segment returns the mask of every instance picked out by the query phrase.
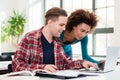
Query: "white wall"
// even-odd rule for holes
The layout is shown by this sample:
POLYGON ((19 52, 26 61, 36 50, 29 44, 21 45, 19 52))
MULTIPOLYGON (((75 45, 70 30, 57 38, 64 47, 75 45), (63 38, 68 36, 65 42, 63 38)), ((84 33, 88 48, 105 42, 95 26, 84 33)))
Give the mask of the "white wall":
POLYGON ((115 16, 115 26, 114 30, 115 32, 113 37, 112 38, 112 45, 119 46, 120 46, 120 9, 119 8, 120 4, 120 0, 114 0, 115 2, 115 14, 114 12, 115 16))
MULTIPOLYGON (((1 26, 1 22, 4 20, 7 20, 8 17, 13 14, 13 10, 17 10, 16 11, 24 13, 26 16, 27 19, 28 17, 29 4, 29 0, 0 0, 0 24, 1 26)), ((1 52, 6 52, 9 51, 7 52, 13 51, 17 50, 15 49, 17 48, 13 47, 11 43, 3 43, 5 44, 1 44, 1 52)), ((28 23, 26 24, 26 28, 28 27, 28 23)), ((25 33, 27 30, 27 28, 26 30, 25 28, 25 33)), ((28 18, 27 21, 28 22, 28 18)))
POLYGON ((16 6, 16 0, 8 1, 10 0, 0 0, 0 13, 3 13, 5 14, 6 18, 5 16, 6 19, 9 15, 11 15, 12 10, 16 7, 13 6, 16 6), (4 12, 5 12, 6 13, 4 13, 4 12))
MULTIPOLYGON (((119 9, 120 5, 120 0, 114 0, 115 2, 115 34, 113 38, 114 42, 113 40, 113 45, 115 45, 120 46, 120 7, 119 9)), ((120 49, 119 51, 119 58, 120 56, 120 49)))

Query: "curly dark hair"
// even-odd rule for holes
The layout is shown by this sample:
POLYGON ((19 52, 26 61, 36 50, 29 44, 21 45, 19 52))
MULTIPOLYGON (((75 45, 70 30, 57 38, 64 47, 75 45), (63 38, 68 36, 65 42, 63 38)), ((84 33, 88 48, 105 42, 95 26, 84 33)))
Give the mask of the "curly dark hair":
POLYGON ((91 12, 87 10, 80 9, 78 10, 77 10, 71 13, 71 14, 68 18, 67 25, 66 26, 66 30, 70 31, 70 33, 73 29, 73 27, 75 27, 80 24, 83 23, 84 23, 90 26, 91 28, 91 30, 95 28, 97 25, 98 19, 94 12, 91 12))

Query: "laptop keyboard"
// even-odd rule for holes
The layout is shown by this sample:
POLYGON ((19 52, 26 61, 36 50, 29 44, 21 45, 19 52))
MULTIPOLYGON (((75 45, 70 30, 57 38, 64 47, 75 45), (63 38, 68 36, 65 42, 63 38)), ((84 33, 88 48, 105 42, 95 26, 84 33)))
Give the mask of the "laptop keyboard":
POLYGON ((104 70, 98 69, 100 70, 96 70, 96 69, 92 67, 87 69, 84 68, 79 70, 82 72, 94 72, 99 73, 100 72, 104 72, 104 70))

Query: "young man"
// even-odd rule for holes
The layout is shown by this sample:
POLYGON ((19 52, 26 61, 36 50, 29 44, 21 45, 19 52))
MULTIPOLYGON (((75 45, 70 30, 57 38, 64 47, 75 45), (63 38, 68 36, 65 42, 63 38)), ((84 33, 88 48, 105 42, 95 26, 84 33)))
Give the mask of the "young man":
POLYGON ((65 56, 64 51, 62 47, 62 43, 59 37, 60 37, 60 35, 63 31, 65 28, 65 27, 67 20, 67 15, 66 11, 60 8, 54 7, 47 11, 45 16, 46 20, 46 25, 43 27, 41 29, 30 32, 27 33, 20 43, 13 60, 12 63, 12 67, 13 71, 17 71, 26 70, 32 71, 37 69, 41 69, 53 72, 56 72, 57 70, 70 69, 79 69, 84 67, 87 68, 91 66, 96 67, 94 68, 98 69, 97 65, 87 61, 80 60, 72 61, 69 57, 65 56))

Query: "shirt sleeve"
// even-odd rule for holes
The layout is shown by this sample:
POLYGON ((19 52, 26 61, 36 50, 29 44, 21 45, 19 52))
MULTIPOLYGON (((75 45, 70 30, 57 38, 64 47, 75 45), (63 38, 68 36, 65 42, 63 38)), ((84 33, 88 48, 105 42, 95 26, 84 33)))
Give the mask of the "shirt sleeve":
POLYGON ((43 64, 39 65, 41 64, 31 64, 30 61, 30 54, 29 45, 29 41, 25 36, 20 43, 18 49, 17 49, 13 60, 12 61, 12 70, 14 71, 18 71, 27 70, 32 71, 36 69, 43 69, 44 65, 43 64))
POLYGON ((56 60, 60 68, 59 69, 78 69, 83 68, 82 64, 83 66, 83 60, 77 59, 79 60, 72 60, 69 56, 65 54, 63 49, 61 45, 61 48, 59 48, 59 52, 60 51, 58 56, 57 54, 56 60), (61 63, 61 61, 62 61, 62 62, 61 63), (63 68, 61 68, 61 67, 62 67, 63 68))
POLYGON ((87 60, 94 63, 97 63, 99 67, 100 61, 98 61, 92 58, 88 53, 88 35, 82 39, 81 41, 81 45, 82 57, 84 60, 87 60))
POLYGON ((72 59, 68 56, 65 56, 64 59, 64 69, 79 69, 83 68, 83 60, 77 59, 79 60, 70 60, 72 59))

